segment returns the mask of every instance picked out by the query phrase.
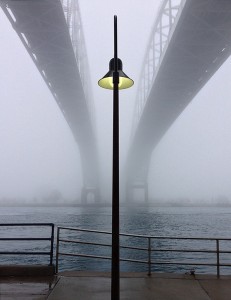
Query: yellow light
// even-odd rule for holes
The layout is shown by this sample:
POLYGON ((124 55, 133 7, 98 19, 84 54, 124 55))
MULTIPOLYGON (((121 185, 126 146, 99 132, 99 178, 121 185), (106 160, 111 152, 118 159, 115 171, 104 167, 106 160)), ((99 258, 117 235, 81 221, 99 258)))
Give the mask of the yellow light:
MULTIPOLYGON (((113 78, 111 77, 103 77, 103 78, 99 80, 98 85, 103 88, 108 89, 113 89, 113 78)), ((125 89, 130 87, 134 84, 133 80, 127 77, 119 77, 119 83, 118 88, 121 89, 125 89)))
MULTIPOLYGON (((113 90, 113 81, 114 63, 114 59, 111 59, 110 63, 109 64, 109 71, 103 78, 98 81, 98 85, 103 88, 113 90)), ((122 70, 122 62, 119 58, 118 60, 118 67, 119 79, 119 83, 118 87, 120 90, 123 89, 130 88, 134 83, 134 81, 127 76, 122 70)))
POLYGON ((103 88, 109 89, 113 89, 113 78, 111 77, 104 77, 98 81, 98 85, 103 88))

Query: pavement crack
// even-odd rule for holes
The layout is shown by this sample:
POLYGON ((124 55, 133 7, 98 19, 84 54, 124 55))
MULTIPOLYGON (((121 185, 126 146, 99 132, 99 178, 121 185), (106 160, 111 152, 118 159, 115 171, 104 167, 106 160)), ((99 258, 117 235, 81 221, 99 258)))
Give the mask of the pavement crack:
POLYGON ((196 279, 201 288, 206 294, 210 300, 212 300, 208 292, 205 288, 201 282, 201 280, 196 279))

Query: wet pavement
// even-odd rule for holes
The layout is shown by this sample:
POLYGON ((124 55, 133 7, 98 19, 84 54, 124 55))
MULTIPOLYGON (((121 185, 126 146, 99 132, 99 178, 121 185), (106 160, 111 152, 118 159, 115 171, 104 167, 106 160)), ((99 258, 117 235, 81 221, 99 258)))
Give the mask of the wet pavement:
MULTIPOLYGON (((120 281, 120 299, 123 300, 231 300, 231 276, 223 276, 219 279, 211 275, 196 275, 155 273, 150 277, 142 273, 122 273, 120 281)), ((64 272, 56 276, 40 276, 30 277, 26 276, 14 277, 0 277, 0 300, 85 300, 110 300, 110 289, 111 281, 109 273, 91 272, 64 272)))
MULTIPOLYGON (((121 274, 120 285, 120 299, 123 300, 204 300, 231 300, 231 277, 222 277, 218 279, 214 276, 204 276, 200 275, 195 276, 191 275, 163 274, 155 274, 150 277, 141 273, 129 273, 125 274, 121 274)), ((48 300, 79 300, 77 299, 86 300, 110 300, 110 288, 111 280, 108 274, 97 274, 97 276, 93 273, 69 272, 59 277, 59 280, 53 290, 49 295, 48 300)))
POLYGON ((0 300, 43 300, 47 299, 48 295, 55 285, 57 277, 53 276, 33 277, 22 276, 16 277, 13 276, 9 277, 0 277, 0 300))

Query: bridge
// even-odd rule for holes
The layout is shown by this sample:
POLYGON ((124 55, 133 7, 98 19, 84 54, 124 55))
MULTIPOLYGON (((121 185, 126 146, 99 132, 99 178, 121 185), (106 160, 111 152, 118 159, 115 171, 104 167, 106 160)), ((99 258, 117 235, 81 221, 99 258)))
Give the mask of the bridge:
POLYGON ((82 202, 86 203, 89 193, 93 194, 95 201, 99 203, 98 160, 96 138, 94 129, 95 127, 94 112, 92 100, 91 88, 89 85, 89 69, 79 9, 78 2, 74 0, 51 1, 47 0, 40 1, 14 0, 5 1, 1 0, 0 5, 37 68, 58 105, 72 132, 75 139, 78 144, 81 158, 83 178, 82 198, 82 202))
POLYGON ((231 54, 231 1, 225 0, 218 1, 214 0, 164 0, 161 6, 150 37, 145 55, 137 94, 136 105, 134 114, 132 138, 127 161, 127 180, 126 185, 128 201, 132 201, 135 191, 142 189, 145 201, 148 201, 148 173, 152 152, 171 125, 195 96, 231 54))
MULTIPOLYGON (((140 189, 144 191, 144 196, 147 202, 148 196, 148 185, 147 181, 150 161, 154 149, 171 125, 200 90, 231 54, 231 0, 163 0, 153 27, 146 50, 137 94, 136 105, 134 113, 133 129, 126 167, 126 177, 127 197, 128 201, 132 200, 135 190, 140 189)), ((99 200, 99 185, 98 178, 99 172, 96 137, 94 132, 95 124, 91 89, 89 85, 89 70, 80 14, 77 0, 47 0, 39 1, 17 0, 0 0, 0 5, 22 42, 41 75, 63 114, 79 147, 81 157, 84 183, 82 191, 82 202, 86 203, 89 192, 93 194, 97 203, 99 200)))

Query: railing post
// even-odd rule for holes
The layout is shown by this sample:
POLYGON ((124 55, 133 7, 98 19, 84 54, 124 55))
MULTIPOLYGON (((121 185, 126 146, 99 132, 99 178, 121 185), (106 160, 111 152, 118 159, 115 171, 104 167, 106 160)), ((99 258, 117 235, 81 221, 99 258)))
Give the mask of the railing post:
POLYGON ((54 241, 54 224, 50 225, 52 226, 51 237, 51 242, 50 257, 50 267, 53 263, 53 255, 54 241))
POLYGON ((220 240, 216 239, 216 246, 217 260, 217 278, 221 277, 220 276, 220 258, 219 253, 220 255, 219 245, 219 241, 220 240))
POLYGON ((148 276, 151 276, 151 237, 148 237, 148 276))
POLYGON ((57 235, 56 250, 56 273, 58 273, 58 260, 59 256, 58 258, 59 254, 59 241, 60 229, 58 226, 57 231, 57 235))

